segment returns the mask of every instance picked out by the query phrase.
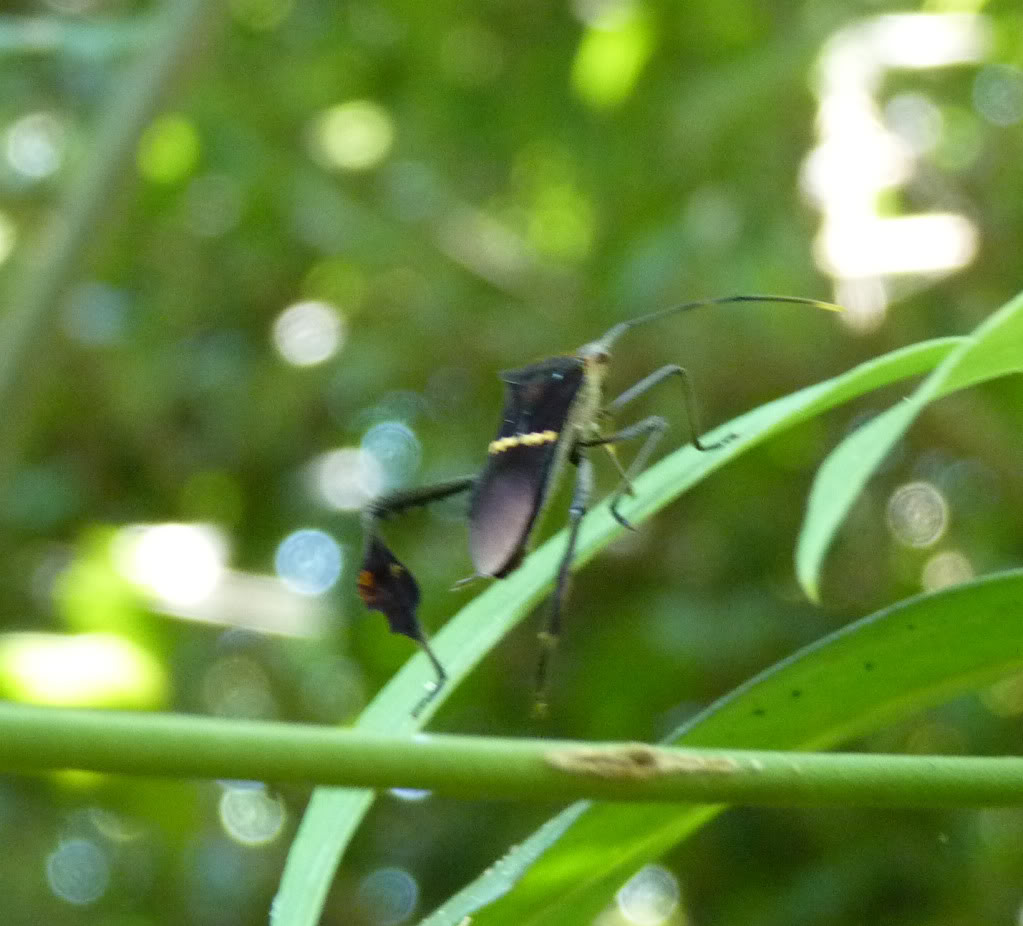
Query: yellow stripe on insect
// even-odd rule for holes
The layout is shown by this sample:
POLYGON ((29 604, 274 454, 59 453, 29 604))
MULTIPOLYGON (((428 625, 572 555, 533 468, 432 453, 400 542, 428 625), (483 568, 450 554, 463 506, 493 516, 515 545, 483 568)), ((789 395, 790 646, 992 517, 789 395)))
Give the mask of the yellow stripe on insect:
POLYGON ((501 453, 509 449, 519 446, 540 446, 544 444, 555 442, 558 438, 558 432, 552 429, 524 434, 508 436, 496 439, 488 445, 488 454, 493 455, 501 453))

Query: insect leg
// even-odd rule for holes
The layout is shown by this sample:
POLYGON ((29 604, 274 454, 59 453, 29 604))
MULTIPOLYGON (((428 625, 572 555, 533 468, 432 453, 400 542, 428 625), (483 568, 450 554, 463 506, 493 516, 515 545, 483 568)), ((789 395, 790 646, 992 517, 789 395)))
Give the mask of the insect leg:
POLYGON ((544 630, 539 634, 540 652, 537 673, 534 704, 534 713, 538 716, 546 716, 550 667, 561 631, 561 610, 567 593, 570 574, 582 519, 587 510, 593 487, 593 469, 591 461, 584 455, 581 447, 576 446, 574 456, 577 467, 575 484, 569 514, 569 532, 567 545, 560 563, 550 609, 544 630))
POLYGON ((611 496, 610 511, 615 520, 627 529, 634 530, 634 526, 620 514, 618 507, 624 494, 632 494, 632 480, 643 468, 667 428, 667 421, 661 416, 650 416, 612 434, 580 442, 585 447, 613 444, 642 437, 646 439, 637 454, 630 464, 618 486, 611 496))
POLYGON ((393 491, 377 497, 370 501, 364 510, 363 517, 364 524, 373 524, 378 521, 414 508, 424 506, 470 489, 476 480, 476 476, 469 476, 430 485, 393 491))
POLYGON ((375 497, 364 507, 362 514, 362 522, 364 542, 364 559, 367 563, 374 554, 374 547, 381 547, 391 559, 397 560, 379 537, 377 530, 378 522, 416 507, 421 507, 470 489, 477 479, 474 475, 415 488, 397 490, 375 497))
POLYGON ((427 685, 427 691, 411 711, 411 717, 416 718, 441 690, 447 679, 446 673, 430 646, 427 636, 421 630, 421 636, 418 642, 423 651, 431 662, 437 677, 433 683, 427 685))
POLYGON ((415 489, 397 491, 377 498, 363 511, 364 553, 357 584, 358 593, 368 608, 383 613, 392 632, 407 636, 418 644, 429 660, 437 678, 429 687, 426 694, 413 711, 413 716, 417 716, 439 691, 446 679, 446 673, 430 646, 428 638, 417 617, 420 594, 417 582, 407 568, 395 556, 381 538, 376 528, 377 522, 393 514, 465 491, 474 483, 473 476, 415 489))
POLYGON ((716 450, 732 439, 732 434, 713 444, 701 443, 699 436, 701 430, 692 382, 686 370, 678 365, 666 365, 653 372, 639 381, 616 398, 609 405, 606 411, 613 413, 672 376, 679 376, 682 385, 684 404, 692 437, 693 445, 700 451, 716 450))

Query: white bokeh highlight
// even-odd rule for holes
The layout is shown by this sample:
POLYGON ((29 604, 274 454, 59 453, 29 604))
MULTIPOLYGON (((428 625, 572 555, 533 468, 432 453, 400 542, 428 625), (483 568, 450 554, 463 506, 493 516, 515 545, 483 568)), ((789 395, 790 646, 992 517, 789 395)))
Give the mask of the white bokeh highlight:
POLYGON ((213 594, 225 571, 227 546, 222 534, 210 525, 175 523, 127 527, 116 536, 113 551, 115 564, 122 575, 166 605, 185 607, 199 603, 213 594))
POLYGON ((345 325, 337 308, 331 304, 323 301, 310 300, 294 303, 280 313, 273 324, 272 337, 275 348, 283 359, 294 366, 307 367, 318 365, 332 358, 342 347, 345 334, 345 325))

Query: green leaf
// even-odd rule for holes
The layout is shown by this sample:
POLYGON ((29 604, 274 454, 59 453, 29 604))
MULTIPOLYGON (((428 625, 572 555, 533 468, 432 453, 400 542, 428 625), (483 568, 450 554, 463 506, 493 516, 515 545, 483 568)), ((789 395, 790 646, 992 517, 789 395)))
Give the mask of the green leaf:
MULTIPOLYGON (((732 458, 789 427, 869 391, 932 369, 961 344, 963 339, 945 338, 910 346, 865 363, 841 375, 762 406, 717 429, 719 435, 734 433, 739 436, 719 451, 700 453, 689 445, 664 458, 635 481, 636 496, 623 506, 623 512, 633 523, 645 519, 732 458)), ((358 719, 357 729, 403 734, 420 728, 440 706, 448 693, 545 594, 550 585, 566 540, 562 531, 539 549, 506 579, 493 584, 448 622, 432 643, 450 678, 448 685, 415 720, 409 715, 434 673, 422 655, 415 656, 386 685, 358 719)), ((373 799, 372 791, 322 788, 315 790, 289 854, 281 884, 271 915, 272 926, 315 926, 340 857, 373 799)), ((623 531, 603 504, 586 515, 580 533, 576 566, 583 564, 623 531)))
MULTIPOLYGON (((906 601, 863 619, 807 647, 755 677, 676 731, 668 741, 685 746, 819 750, 882 727, 894 721, 1023 668, 1023 652, 1019 645, 1019 616, 1023 601, 1023 570, 1016 570, 906 601)), ((426 920, 423 926, 454 926, 471 913, 473 926, 565 926, 588 923, 609 903, 615 891, 644 864, 660 856, 725 808, 718 806, 689 806, 678 812, 664 806, 576 803, 547 823, 426 920)))
POLYGON ((951 392, 1011 373, 1023 371, 1023 297, 1022 293, 987 319, 961 345, 945 359, 908 399, 874 418, 847 437, 829 456, 819 470, 810 493, 807 512, 796 550, 796 569, 799 582, 811 599, 818 600, 820 568, 826 553, 848 511, 870 477, 928 403, 951 392))

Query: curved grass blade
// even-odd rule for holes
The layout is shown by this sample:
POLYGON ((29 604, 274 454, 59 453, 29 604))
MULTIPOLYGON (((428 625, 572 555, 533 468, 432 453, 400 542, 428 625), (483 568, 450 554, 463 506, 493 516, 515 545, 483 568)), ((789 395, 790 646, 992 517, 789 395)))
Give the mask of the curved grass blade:
POLYGON ((955 390, 1023 370, 1023 293, 988 318, 952 353, 945 359, 908 399, 874 418, 847 437, 828 457, 819 469, 809 496, 807 512, 797 545, 796 570, 800 585, 812 600, 819 600, 819 575, 824 556, 847 513, 872 474, 905 433, 926 404, 955 390))
MULTIPOLYGON (((687 446, 666 457, 635 481, 636 497, 623 506, 625 515, 633 522, 645 519, 732 458, 785 429, 872 390, 931 370, 962 343, 962 338, 944 338, 908 347, 864 363, 841 375, 762 406, 721 427, 718 432, 740 435, 719 451, 702 454, 687 446)), ((550 585, 566 540, 562 531, 525 560, 523 566, 475 598, 433 637, 433 647, 448 673, 450 681, 416 719, 409 716, 433 675, 425 656, 415 655, 376 696, 355 724, 360 729, 396 733, 414 732, 425 724, 455 686, 539 600, 550 585)), ((289 854, 280 888, 271 912, 272 926, 316 926, 340 857, 375 796, 367 790, 316 788, 289 854)), ((580 532, 577 565, 587 561, 623 531, 602 504, 586 515, 580 532)))
MULTIPOLYGON (((1023 651, 1019 644, 1019 623, 1023 605, 1023 570, 1015 570, 933 594, 919 596, 863 619, 807 647, 753 678, 674 732, 668 742, 688 746, 816 750, 828 748, 1023 668, 1023 651)), ((654 860, 725 808, 718 806, 689 806, 677 811, 649 804, 594 804, 582 800, 555 817, 427 919, 422 926, 454 926, 471 913, 473 926, 570 926, 589 923, 609 903, 615 891, 645 863, 654 860)))

